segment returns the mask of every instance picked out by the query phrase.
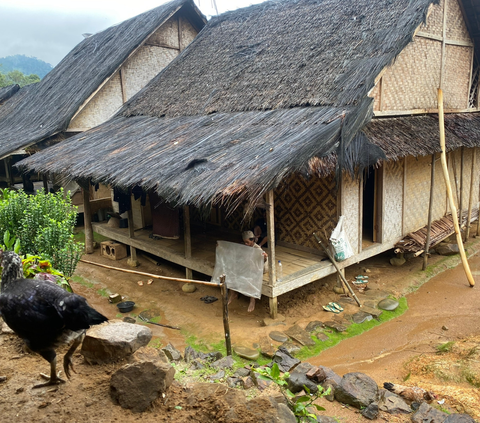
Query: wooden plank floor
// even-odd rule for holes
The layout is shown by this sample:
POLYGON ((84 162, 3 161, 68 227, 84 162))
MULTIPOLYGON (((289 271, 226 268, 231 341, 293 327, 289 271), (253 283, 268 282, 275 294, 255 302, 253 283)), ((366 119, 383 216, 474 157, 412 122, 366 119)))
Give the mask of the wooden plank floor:
MULTIPOLYGON (((151 230, 143 229, 135 230, 135 238, 129 238, 128 229, 122 228, 111 228, 105 223, 93 223, 94 231, 111 239, 131 246, 177 264, 187 267, 204 274, 211 276, 214 270, 216 241, 221 240, 241 243, 240 235, 214 230, 207 231, 192 227, 192 259, 184 259, 184 239, 153 239, 149 237, 151 230)), ((290 275, 318 264, 322 257, 314 254, 282 246, 276 246, 276 260, 282 261, 283 275, 282 280, 290 275)), ((264 277, 264 282, 268 282, 268 272, 264 277)))

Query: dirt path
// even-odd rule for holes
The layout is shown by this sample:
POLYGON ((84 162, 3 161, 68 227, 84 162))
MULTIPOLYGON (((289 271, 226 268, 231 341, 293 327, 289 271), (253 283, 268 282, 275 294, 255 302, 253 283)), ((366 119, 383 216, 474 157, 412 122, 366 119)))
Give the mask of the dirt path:
MULTIPOLYGON (((404 362, 415 356, 433 352, 438 344, 472 335, 480 335, 478 320, 480 309, 478 286, 470 289, 460 266, 434 278, 408 297, 409 309, 404 315, 357 337, 348 339, 308 361, 332 367, 339 375, 352 371, 360 371, 370 375, 380 386, 385 381, 400 382, 405 375, 404 362)), ((7 381, 0 384, 0 407, 2 411, 2 421, 29 422, 92 422, 141 421, 147 423, 163 421, 196 421, 174 407, 185 399, 185 391, 179 387, 170 391, 168 405, 157 404, 150 410, 140 415, 136 415, 113 404, 108 392, 110 376, 122 363, 106 366, 88 366, 77 352, 74 359, 77 372, 71 381, 52 390, 30 388, 38 381, 38 372, 47 370, 47 363, 38 356, 23 353, 20 341, 14 335, 2 334, 0 338, 0 376, 7 375, 7 381)), ((221 303, 205 304, 199 299, 206 295, 220 296, 217 289, 202 286, 193 294, 184 294, 179 283, 155 280, 150 286, 145 283, 148 279, 80 263, 76 274, 83 278, 72 284, 76 292, 87 297, 92 305, 111 319, 124 317, 107 299, 108 293, 115 291, 138 304, 131 314, 135 315, 144 310, 153 310, 162 323, 181 326, 182 332, 150 325, 156 346, 170 342, 181 351, 192 339, 209 344, 223 341, 223 332, 221 303), (143 286, 136 284, 140 279, 145 282, 143 286)), ((296 323, 303 327, 310 321, 331 318, 322 309, 322 305, 339 298, 332 290, 337 280, 331 277, 280 297, 279 311, 285 316, 286 327, 296 323)), ((347 269, 347 278, 369 271, 371 288, 401 293, 417 278, 422 259, 409 260, 402 268, 394 268, 388 264, 389 255, 383 255, 347 269)), ((272 328, 261 326, 262 319, 268 315, 268 300, 262 299, 253 313, 247 313, 248 299, 241 298, 231 306, 230 315, 233 342, 250 346, 268 335, 272 328)), ((337 403, 325 403, 326 415, 335 416, 342 423, 365 422, 357 410, 348 409, 337 403)), ((183 269, 170 266, 165 263, 157 266, 141 258, 141 271, 171 276, 182 277, 183 269)), ((125 260, 115 262, 100 256, 97 252, 87 260, 128 268, 125 260)), ((471 268, 479 285, 480 257, 470 259, 471 268)), ((401 423, 410 421, 409 416, 386 416, 387 421, 401 423)), ((434 256, 430 263, 441 262, 443 258, 434 256)))

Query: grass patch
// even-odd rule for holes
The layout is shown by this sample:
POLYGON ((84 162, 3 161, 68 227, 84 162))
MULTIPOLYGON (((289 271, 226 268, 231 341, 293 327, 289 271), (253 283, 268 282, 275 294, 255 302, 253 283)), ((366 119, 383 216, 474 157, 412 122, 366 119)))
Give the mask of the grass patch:
POLYGON ((322 330, 329 338, 327 341, 321 341, 312 337, 315 342, 315 346, 304 347, 294 356, 302 361, 311 357, 316 356, 323 351, 336 345, 343 340, 359 335, 379 325, 402 315, 408 308, 407 299, 403 297, 399 299, 399 305, 395 311, 385 311, 380 315, 378 319, 373 319, 367 322, 359 324, 352 323, 345 332, 341 333, 336 332, 335 330, 326 328, 322 330))
POLYGON ((97 290, 97 294, 101 296, 102 297, 109 297, 110 293, 109 295, 109 290, 105 288, 104 288, 97 290))
POLYGON ((75 283, 77 283, 82 285, 88 288, 92 288, 94 287, 94 283, 87 280, 79 276, 76 275, 71 278, 71 280, 75 283))
POLYGON ((161 339, 159 338, 153 338, 155 339, 151 339, 147 346, 157 349, 160 349, 162 346, 163 345, 161 339))
MULTIPOLYGON (((74 238, 75 242, 80 243, 85 243, 85 234, 83 229, 77 229, 75 233, 74 234, 74 238)), ((93 236, 94 242, 96 242, 99 244, 104 241, 110 240, 110 238, 106 237, 95 232, 93 232, 93 236)))
POLYGON ((450 341, 443 344, 438 345, 435 347, 437 351, 437 353, 442 354, 446 353, 451 352, 452 349, 455 343, 456 342, 450 341))

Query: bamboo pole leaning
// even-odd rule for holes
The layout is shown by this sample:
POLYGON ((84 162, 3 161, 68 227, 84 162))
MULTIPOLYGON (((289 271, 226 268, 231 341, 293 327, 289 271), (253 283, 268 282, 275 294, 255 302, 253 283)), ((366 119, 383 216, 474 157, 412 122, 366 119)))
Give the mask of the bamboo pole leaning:
POLYGON ((469 283, 472 288, 475 284, 465 252, 459 226, 458 220, 456 217, 458 216, 457 209, 454 202, 450 181, 446 159, 445 132, 443 98, 443 92, 440 87, 438 90, 438 101, 439 123, 440 136, 441 156, 441 161, 448 197, 453 219, 457 242, 463 266, 469 283))
POLYGON ((473 194, 473 190, 475 174, 476 151, 476 147, 473 148, 473 149, 471 169, 470 188, 469 195, 469 201, 468 205, 467 218, 465 234, 465 242, 467 242, 470 234, 471 218, 472 212, 473 194))

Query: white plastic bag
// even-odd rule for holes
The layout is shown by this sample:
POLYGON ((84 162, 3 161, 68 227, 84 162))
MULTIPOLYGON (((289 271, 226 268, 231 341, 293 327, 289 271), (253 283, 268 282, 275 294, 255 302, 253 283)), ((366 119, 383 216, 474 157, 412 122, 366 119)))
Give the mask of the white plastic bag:
POLYGON ((256 299, 260 299, 263 280, 264 259, 261 249, 251 247, 240 244, 223 241, 217 241, 215 268, 211 281, 219 284, 219 279, 222 274, 226 274, 226 282, 227 288, 256 299))
POLYGON ((340 216, 338 223, 336 227, 331 234, 330 241, 335 251, 334 257, 336 261, 340 262, 345 260, 350 257, 354 254, 352 249, 350 245, 343 227, 344 216, 340 216))

